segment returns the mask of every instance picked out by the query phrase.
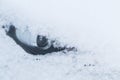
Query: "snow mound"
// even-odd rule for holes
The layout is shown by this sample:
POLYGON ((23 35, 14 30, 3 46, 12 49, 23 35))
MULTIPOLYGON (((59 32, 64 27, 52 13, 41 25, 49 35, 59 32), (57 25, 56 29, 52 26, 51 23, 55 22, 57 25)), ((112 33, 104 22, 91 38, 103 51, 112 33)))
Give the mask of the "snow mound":
MULTIPOLYGON (((119 21, 120 23, 119 1, 115 0, 107 1, 109 0, 102 0, 98 1, 92 0, 82 1, 84 0, 62 0, 58 1, 54 0, 44 0, 46 1, 38 0, 0 0, 0 62, 0 80, 42 80, 40 79, 47 80, 102 80, 120 80, 120 69, 119 71, 120 65, 119 61, 120 53, 120 39, 119 34, 120 36, 119 25, 120 27, 119 21), (35 56, 28 54, 18 45, 14 42, 11 38, 7 37, 1 26, 9 24, 14 23, 20 31, 20 32, 24 33, 26 29, 29 29, 31 36, 31 40, 28 44, 34 45, 36 34, 40 34, 48 36, 52 39, 58 39, 61 43, 66 44, 77 47, 78 51, 76 52, 69 52, 66 54, 60 52, 44 55, 35 56)), ((20 34, 18 38, 25 40, 20 34)))

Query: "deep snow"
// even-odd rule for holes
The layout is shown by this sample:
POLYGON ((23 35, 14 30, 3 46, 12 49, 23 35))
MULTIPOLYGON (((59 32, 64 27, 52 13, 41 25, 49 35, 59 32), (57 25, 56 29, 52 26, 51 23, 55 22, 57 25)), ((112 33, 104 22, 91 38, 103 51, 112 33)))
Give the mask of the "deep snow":
MULTIPOLYGON (((119 61, 120 53, 120 36, 119 38, 120 32, 120 27, 119 20, 120 22, 119 0, 102 0, 98 1, 94 0, 52 0, 43 0, 45 1, 39 0, 0 0, 0 80, 42 80, 40 79, 49 80, 105 80, 119 80, 120 70, 119 71, 120 65, 119 61), (52 39, 58 39, 61 43, 70 45, 75 46, 78 50, 78 52, 68 52, 67 54, 61 53, 55 53, 49 54, 42 56, 33 56, 27 53, 10 38, 7 36, 2 28, 1 29, 2 25, 6 25, 10 23, 16 25, 19 30, 24 33, 26 29, 29 29, 31 36, 29 44, 35 44, 35 40, 36 34, 41 34, 49 36, 52 39)), ((25 40, 27 43, 27 38, 19 35, 21 39, 25 40)))

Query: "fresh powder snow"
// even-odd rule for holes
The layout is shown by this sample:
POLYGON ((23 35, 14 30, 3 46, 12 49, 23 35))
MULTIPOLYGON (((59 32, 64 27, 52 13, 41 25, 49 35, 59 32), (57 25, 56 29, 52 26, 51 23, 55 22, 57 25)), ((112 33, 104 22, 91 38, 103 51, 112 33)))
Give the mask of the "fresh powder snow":
POLYGON ((120 12, 119 8, 120 0, 99 0, 101 1, 93 0, 0 0, 0 80, 120 80, 120 62, 119 64, 120 57, 120 22, 120 12), (20 46, 16 44, 14 40, 7 36, 2 26, 6 26, 10 24, 14 24, 18 30, 17 35, 20 40, 28 44, 32 45, 36 45, 36 36, 39 34, 47 36, 51 39, 59 41, 61 46, 66 45, 70 46, 74 46, 78 51, 72 51, 64 53, 62 52, 55 52, 48 54, 44 55, 40 55, 34 56, 24 51, 20 46))

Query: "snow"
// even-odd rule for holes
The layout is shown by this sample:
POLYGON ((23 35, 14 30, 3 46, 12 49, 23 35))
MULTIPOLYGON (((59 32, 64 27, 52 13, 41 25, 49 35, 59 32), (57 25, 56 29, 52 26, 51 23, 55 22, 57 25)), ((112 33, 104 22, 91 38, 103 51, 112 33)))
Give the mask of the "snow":
POLYGON ((120 70, 119 71, 120 65, 119 61, 120 53, 120 36, 119 38, 120 32, 120 26, 119 22, 120 22, 119 0, 101 0, 99 1, 93 0, 40 0, 0 0, 0 80, 42 80, 40 79, 49 80, 105 80, 119 80, 120 70), (36 34, 40 34, 45 35, 52 39, 55 39, 59 41, 63 44, 67 44, 73 46, 75 46, 78 50, 78 52, 69 52, 66 54, 59 52, 45 55, 35 56, 28 54, 18 45, 10 38, 6 36, 5 31, 1 28, 3 24, 4 25, 8 25, 12 23, 21 31, 22 35, 19 35, 18 31, 18 37, 29 44, 35 45, 36 34), (29 33, 26 33, 27 28, 31 34, 28 36, 29 33))

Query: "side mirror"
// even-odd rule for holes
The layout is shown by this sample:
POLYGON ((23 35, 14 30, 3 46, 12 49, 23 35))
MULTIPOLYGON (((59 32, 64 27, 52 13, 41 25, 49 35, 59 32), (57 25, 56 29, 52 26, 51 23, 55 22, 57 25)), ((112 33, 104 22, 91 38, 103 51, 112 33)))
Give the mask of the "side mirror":
POLYGON ((36 40, 38 48, 39 47, 44 47, 48 45, 49 43, 48 44, 48 39, 44 36, 38 35, 36 40))

